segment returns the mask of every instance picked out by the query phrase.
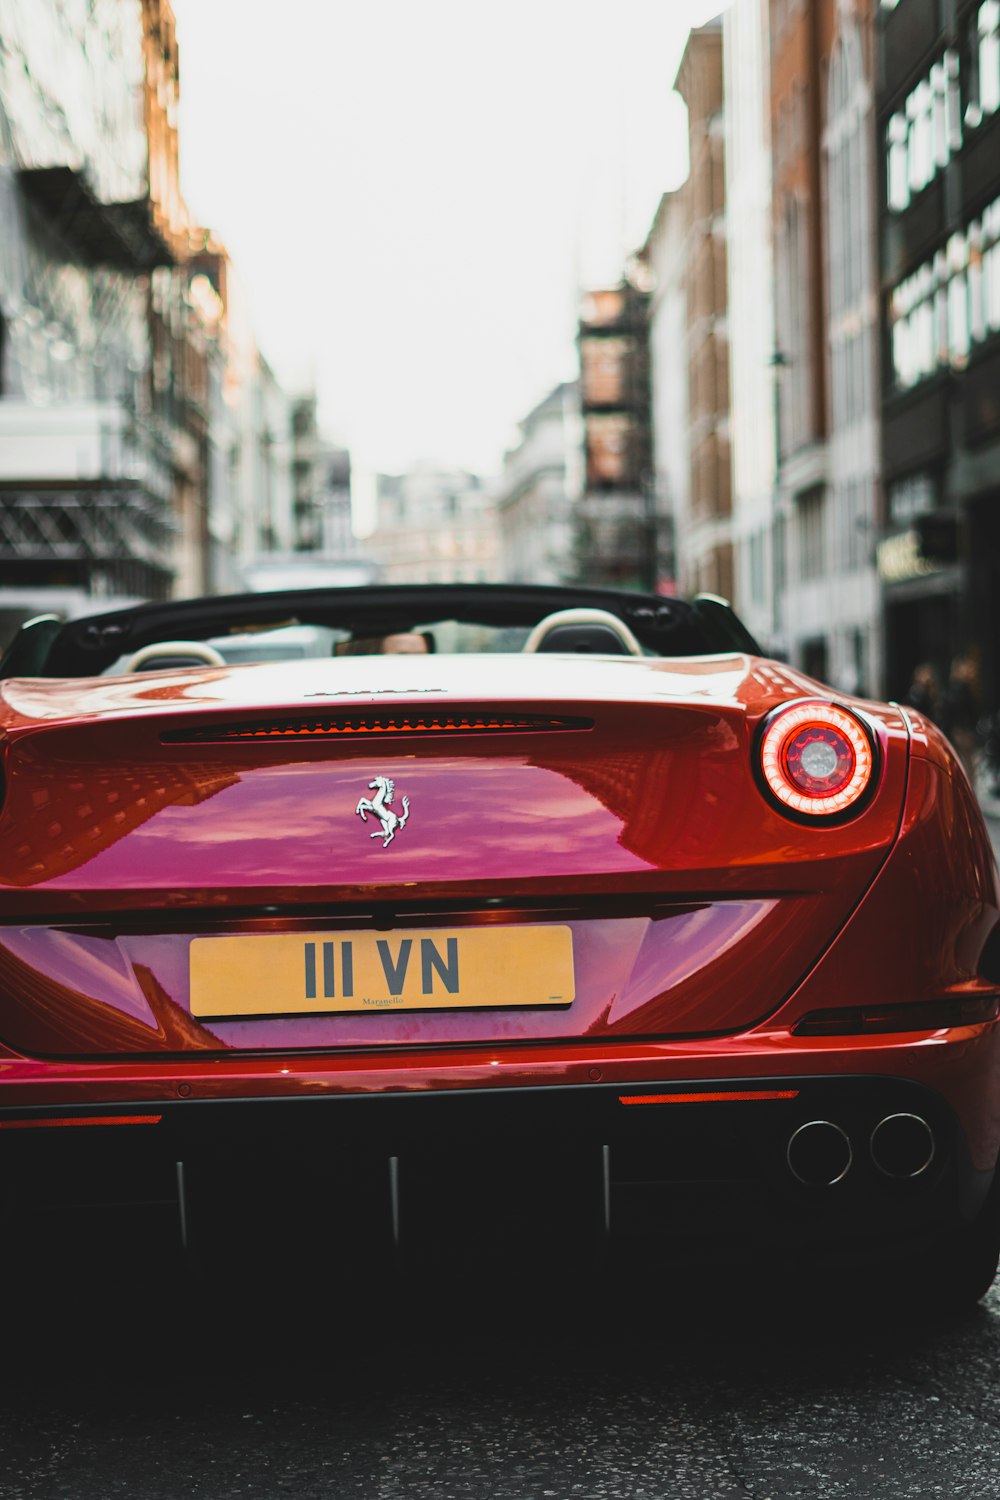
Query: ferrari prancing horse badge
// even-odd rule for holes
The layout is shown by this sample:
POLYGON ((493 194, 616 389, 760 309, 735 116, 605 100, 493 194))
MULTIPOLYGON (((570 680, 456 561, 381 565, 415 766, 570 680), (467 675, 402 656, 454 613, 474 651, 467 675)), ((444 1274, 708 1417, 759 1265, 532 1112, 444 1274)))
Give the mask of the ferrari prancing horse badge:
POLYGON ((389 806, 393 799, 395 784, 390 778, 378 776, 369 783, 369 790, 375 790, 375 796, 370 799, 363 796, 357 804, 356 813, 361 816, 363 822, 367 821, 367 813, 372 812, 381 822, 381 829, 369 835, 373 838, 383 838, 383 849, 394 839, 396 832, 403 828, 409 816, 409 802, 405 794, 402 798, 403 813, 401 817, 389 806))

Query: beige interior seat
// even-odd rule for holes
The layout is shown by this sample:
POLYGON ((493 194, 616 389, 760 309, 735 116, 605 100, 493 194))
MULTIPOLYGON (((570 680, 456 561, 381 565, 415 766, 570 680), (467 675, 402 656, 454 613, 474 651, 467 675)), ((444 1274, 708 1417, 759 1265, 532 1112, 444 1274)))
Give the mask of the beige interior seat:
POLYGON ((642 656, 642 648, 631 630, 620 618, 606 610, 582 607, 557 611, 541 619, 532 630, 522 649, 529 652, 642 656))
POLYGON ((128 660, 122 669, 126 674, 155 668, 158 664, 162 666, 190 666, 195 665, 226 666, 225 658, 216 648, 203 641, 176 640, 151 643, 137 650, 128 660))

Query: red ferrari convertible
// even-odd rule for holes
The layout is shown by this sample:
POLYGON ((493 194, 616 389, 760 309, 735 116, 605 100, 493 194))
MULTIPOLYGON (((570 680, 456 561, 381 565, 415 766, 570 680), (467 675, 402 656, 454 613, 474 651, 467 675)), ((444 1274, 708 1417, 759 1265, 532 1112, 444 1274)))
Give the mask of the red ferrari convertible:
POLYGON ((995 864, 979 810, 957 759, 933 725, 906 709, 841 696, 761 654, 724 603, 567 588, 428 586, 255 595, 147 605, 65 623, 45 616, 23 627, 0 665, 3 798, 0 855, 0 1170, 6 1234, 52 1244, 52 1215, 71 1209, 76 1230, 113 1218, 119 1255, 148 1232, 229 1269, 268 1266, 287 1248, 294 1266, 498 1265, 544 1284, 644 1246, 660 1258, 781 1256, 821 1271, 880 1264, 932 1293, 967 1301, 990 1285, 1000 1245, 1000 932, 995 864))

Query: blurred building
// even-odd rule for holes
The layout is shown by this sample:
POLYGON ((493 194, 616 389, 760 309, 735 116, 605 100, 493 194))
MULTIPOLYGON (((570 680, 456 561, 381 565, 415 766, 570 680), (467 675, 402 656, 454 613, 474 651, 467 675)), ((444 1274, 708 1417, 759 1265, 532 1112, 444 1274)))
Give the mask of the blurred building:
POLYGON ((686 216, 681 194, 673 192, 662 196, 646 241, 640 253, 651 279, 648 338, 650 367, 653 475, 658 541, 658 587, 667 590, 677 586, 676 536, 686 536, 690 529, 690 455, 685 258, 687 238, 686 216))
POLYGON ((164 133, 154 128, 173 111, 177 60, 172 41, 145 0, 104 0, 72 9, 23 0, 0 0, 0 587, 3 606, 15 613, 88 597, 163 597, 172 587, 175 542, 170 443, 149 400, 149 275, 155 268, 175 265, 185 237, 164 133))
MULTIPOLYGON (((208 230, 193 231, 186 267, 187 290, 182 302, 196 305, 212 336, 206 341, 207 407, 206 460, 204 510, 200 530, 204 551, 190 553, 188 568, 180 567, 175 591, 180 594, 196 591, 193 575, 200 567, 206 576, 207 592, 230 592, 242 586, 240 558, 254 548, 256 508, 252 481, 247 480, 247 450, 254 447, 245 417, 260 362, 243 290, 224 246, 208 230)), ((184 340, 177 351, 183 355, 184 340)))
POLYGON ((678 191, 663 195, 641 255, 652 280, 648 334, 652 389, 653 487, 659 514, 660 588, 679 586, 686 593, 711 592, 732 599, 735 588, 731 481, 725 155, 722 22, 715 20, 689 34, 674 84, 688 111, 689 175, 678 191))
POLYGON ((772 220, 776 335, 772 371, 776 383, 777 487, 774 524, 773 585, 778 603, 778 623, 773 643, 809 674, 824 680, 830 673, 829 610, 832 578, 828 569, 832 531, 829 491, 827 366, 824 336, 828 303, 824 276, 821 129, 822 37, 834 9, 834 0, 809 0, 794 6, 783 0, 770 0, 771 67, 769 80, 772 156, 772 220))
POLYGON ((148 411, 164 454, 169 481, 169 504, 174 540, 169 589, 179 594, 197 595, 207 593, 211 585, 210 500, 210 434, 213 411, 213 388, 220 382, 222 354, 218 341, 222 311, 201 281, 195 287, 183 262, 176 268, 159 268, 149 276, 147 306, 148 361, 141 390, 142 409, 148 411))
POLYGON ((228 255, 210 233, 191 224, 179 189, 177 123, 179 56, 170 0, 95 0, 80 6, 0 0, 0 606, 12 623, 43 608, 79 613, 111 599, 153 598, 240 586, 239 557, 296 545, 292 481, 293 439, 290 403, 260 355, 228 255))
POLYGON ((209 435, 214 476, 210 487, 209 530, 214 587, 239 588, 260 565, 262 556, 274 551, 282 568, 291 552, 322 552, 328 557, 355 558, 358 549, 351 522, 351 461, 349 451, 327 440, 320 427, 315 390, 288 396, 257 346, 243 283, 223 246, 211 235, 203 232, 203 243, 189 256, 190 290, 206 300, 216 299, 216 348, 218 356, 209 435))
POLYGON ((427 467, 399 475, 376 476, 377 524, 375 532, 367 539, 366 548, 387 583, 425 583, 492 582, 501 580, 500 544, 496 513, 487 484, 481 477, 462 471, 445 471, 427 467))
POLYGON ((652 466, 648 342, 648 294, 644 268, 637 266, 616 286, 585 292, 581 299, 578 336, 585 464, 583 492, 577 507, 575 548, 577 574, 584 582, 629 587, 655 587, 659 570, 655 542, 655 495, 652 485, 652 466))
POLYGON ((573 518, 582 485, 582 435, 578 383, 566 382, 557 385, 522 419, 518 444, 505 454, 503 467, 495 492, 501 551, 501 575, 507 581, 544 584, 561 583, 573 577, 575 568, 573 518))
POLYGON ((782 607, 776 641, 808 673, 848 691, 874 691, 881 677, 874 547, 879 485, 879 414, 876 386, 878 313, 874 253, 874 201, 872 0, 810 0, 799 6, 771 0, 771 62, 770 85, 776 333, 773 373, 777 386, 778 478, 773 556, 774 586, 782 607))
POLYGON ((823 55, 825 78, 820 135, 826 206, 824 261, 827 289, 826 352, 828 375, 829 504, 832 520, 830 560, 833 582, 827 586, 829 680, 846 692, 874 693, 882 690, 884 671, 875 547, 881 496, 880 405, 878 393, 879 337, 875 161, 875 0, 840 0, 829 19, 832 23, 823 55))
POLYGON ((883 1, 878 26, 880 84, 877 98, 880 274, 885 322, 882 398, 885 530, 877 551, 885 606, 888 689, 904 692, 914 664, 931 660, 945 675, 952 654, 973 644, 979 652, 985 707, 995 709, 1000 701, 1000 8, 996 0, 961 0, 941 9, 922 0, 883 1))
POLYGON ((720 19, 690 32, 674 85, 688 109, 689 175, 679 192, 684 228, 683 270, 686 313, 686 346, 690 471, 688 507, 676 535, 681 586, 688 593, 709 592, 731 599, 734 589, 731 468, 729 422, 729 361, 727 315, 725 138, 723 91, 723 35, 720 19))
POLYGON ((299 551, 322 549, 328 554, 355 555, 359 550, 352 526, 351 461, 349 451, 326 440, 320 429, 315 391, 296 395, 291 407, 293 508, 292 519, 294 546, 299 551))
POLYGON ((289 506, 282 505, 282 520, 263 531, 251 528, 246 537, 240 562, 241 582, 255 590, 350 586, 373 583, 380 574, 379 566, 355 537, 352 524, 350 453, 325 439, 320 429, 315 391, 296 395, 289 404, 291 463, 278 465, 277 474, 290 473, 289 506))
POLYGON ((773 381, 775 347, 769 77, 769 0, 733 0, 723 17, 725 124, 727 303, 734 564, 734 601, 752 634, 773 649, 783 629, 782 595, 774 586, 775 540, 775 393, 773 381))

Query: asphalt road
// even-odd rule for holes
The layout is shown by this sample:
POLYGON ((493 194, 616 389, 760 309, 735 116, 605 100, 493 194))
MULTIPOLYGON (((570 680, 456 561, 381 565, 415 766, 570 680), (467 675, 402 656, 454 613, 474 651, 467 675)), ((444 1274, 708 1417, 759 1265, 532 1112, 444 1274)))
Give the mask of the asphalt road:
POLYGON ((784 1500, 796 1497, 878 1500, 939 1496, 963 1500, 1000 1496, 1000 1287, 975 1311, 955 1318, 921 1316, 915 1307, 891 1316, 817 1296, 811 1307, 784 1292, 780 1278, 736 1273, 724 1284, 652 1289, 636 1311, 601 1311, 580 1300, 574 1312, 503 1315, 486 1295, 468 1297, 444 1334, 436 1309, 423 1308, 416 1322, 344 1318, 337 1308, 378 1301, 376 1288, 318 1288, 312 1310, 228 1306, 222 1287, 183 1312, 158 1305, 155 1285, 146 1289, 143 1312, 90 1306, 85 1315, 37 1320, 27 1310, 15 1337, 7 1319, 0 1393, 3 1415, 0 1491, 5 1500, 110 1500, 295 1496, 299 1500, 453 1500, 666 1500, 784 1500))

